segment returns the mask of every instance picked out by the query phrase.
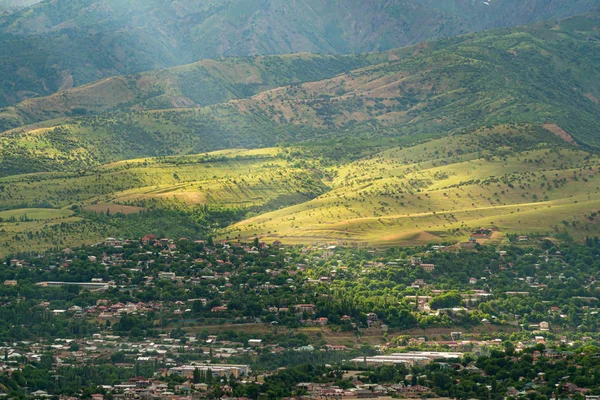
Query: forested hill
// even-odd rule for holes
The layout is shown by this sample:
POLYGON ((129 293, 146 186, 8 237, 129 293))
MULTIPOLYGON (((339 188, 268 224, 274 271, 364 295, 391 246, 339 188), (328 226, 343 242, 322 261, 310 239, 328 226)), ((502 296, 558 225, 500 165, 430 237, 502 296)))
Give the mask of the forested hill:
POLYGON ((588 11, 598 3, 594 0, 497 0, 490 2, 477 0, 338 0, 325 2, 318 0, 212 0, 199 2, 194 0, 165 1, 161 0, 56 0, 43 2, 0 18, 0 48, 4 49, 0 72, 0 106, 10 105, 31 97, 45 95, 107 77, 184 64, 208 58, 297 52, 348 53, 386 50, 437 38, 495 27, 512 26, 549 18, 560 18, 588 11))

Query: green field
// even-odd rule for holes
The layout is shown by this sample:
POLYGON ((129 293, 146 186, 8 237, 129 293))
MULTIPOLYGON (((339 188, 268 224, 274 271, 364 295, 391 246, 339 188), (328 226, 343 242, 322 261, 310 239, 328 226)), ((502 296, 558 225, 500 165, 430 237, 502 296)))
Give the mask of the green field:
MULTIPOLYGON (((566 232, 577 238, 600 234, 600 157, 571 143, 552 131, 536 125, 502 125, 407 146, 390 148, 352 161, 337 161, 326 157, 330 150, 318 157, 314 146, 300 146, 249 150, 233 149, 195 155, 137 159, 112 163, 78 173, 41 173, 2 178, 0 182, 0 203, 11 210, 0 213, 7 252, 99 241, 105 236, 119 236, 118 228, 131 217, 126 217, 116 226, 107 217, 97 218, 93 214, 135 215, 154 210, 171 210, 196 219, 204 208, 229 212, 229 226, 202 231, 228 239, 250 240, 256 237, 290 244, 324 242, 378 245, 414 245, 426 242, 458 242, 467 240, 472 231, 481 226, 499 228, 490 240, 501 241, 507 233, 551 235, 566 232)), ((142 235, 142 230, 124 230, 142 235)))

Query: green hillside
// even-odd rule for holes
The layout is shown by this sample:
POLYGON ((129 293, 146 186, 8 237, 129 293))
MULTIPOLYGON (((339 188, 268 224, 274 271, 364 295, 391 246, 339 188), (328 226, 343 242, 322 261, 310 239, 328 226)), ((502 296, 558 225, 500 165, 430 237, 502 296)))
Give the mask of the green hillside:
POLYGON ((255 148, 309 140, 330 149, 329 141, 341 141, 351 155, 350 145, 361 154, 365 149, 362 140, 375 146, 400 140, 433 137, 507 123, 532 123, 538 125, 556 125, 554 129, 583 146, 598 147, 600 83, 599 16, 595 14, 525 28, 496 30, 428 43, 409 50, 411 55, 349 72, 330 79, 272 89, 249 98, 201 108, 127 112, 73 118, 47 122, 6 132, 0 139, 0 175, 57 170, 74 170, 125 159, 152 156, 187 154, 237 147, 255 148))
POLYGON ((281 125, 304 126, 308 125, 327 130, 351 130, 356 132, 373 128, 403 135, 437 135, 460 130, 507 123, 556 124, 569 133, 582 145, 596 146, 600 144, 598 119, 600 91, 600 17, 596 14, 588 17, 575 17, 555 23, 545 23, 526 28, 498 30, 434 42, 425 46, 423 51, 405 59, 364 68, 329 80, 276 89, 233 104, 244 115, 260 115, 281 125))
POLYGON ((0 237, 4 253, 96 242, 105 236, 136 236, 174 226, 202 237, 211 234, 224 238, 249 240, 257 236, 286 243, 340 242, 386 245, 465 241, 479 225, 497 229, 489 240, 500 241, 509 234, 592 236, 598 234, 600 163, 598 156, 600 119, 600 17, 597 13, 529 26, 475 33, 385 52, 354 56, 319 56, 304 54, 205 61, 172 69, 109 79, 1 110, 6 125, 36 122, 6 131, 0 136, 0 237))
POLYGON ((246 98, 268 89, 293 84, 330 78, 347 71, 411 55, 409 48, 381 53, 338 56, 309 54, 305 53, 292 55, 224 58, 216 60, 205 60, 184 66, 132 75, 113 77, 71 89, 60 91, 50 96, 33 98, 0 110, 0 132, 24 125, 55 118, 115 111, 202 107, 240 98, 246 98))
POLYGON ((341 162, 331 150, 323 153, 311 145, 250 150, 229 150, 185 156, 147 158, 117 162, 76 173, 52 172, 0 178, 0 202, 6 211, 0 211, 0 232, 1 254, 96 242, 108 236, 138 236, 160 232, 175 221, 189 232, 195 230, 198 237, 215 234, 222 238, 250 240, 257 236, 269 241, 279 240, 285 243, 339 242, 378 245, 413 245, 432 241, 453 243, 467 240, 471 232, 481 226, 497 228, 497 232, 488 240, 501 241, 507 234, 592 236, 600 234, 600 157, 567 142, 555 132, 535 125, 504 125, 387 149, 349 162, 341 162))
POLYGON ((577 237, 598 235, 598 214, 600 207, 600 179, 599 158, 575 147, 566 146, 561 138, 542 128, 530 126, 498 126, 491 129, 484 128, 476 132, 433 140, 414 146, 393 148, 371 156, 327 170, 332 179, 328 184, 331 190, 313 200, 247 219, 225 230, 222 237, 248 239, 258 236, 267 240, 279 240, 285 243, 305 243, 335 241, 384 245, 415 245, 427 242, 455 242, 468 240, 470 234, 480 226, 497 228, 499 232, 491 240, 499 240, 507 234, 555 234, 565 231, 577 237))
POLYGON ((518 25, 548 18, 560 18, 588 11, 598 3, 594 0, 495 0, 489 4, 476 0, 395 0, 383 2, 375 0, 338 0, 325 2, 317 0, 283 1, 244 0, 206 1, 181 0, 176 2, 153 0, 58 0, 43 2, 0 18, 0 48, 4 49, 0 67, 0 106, 12 105, 28 98, 46 95, 108 77, 185 64, 209 58, 302 52, 333 53, 337 54, 385 50, 422 42, 426 40, 496 27, 518 25))

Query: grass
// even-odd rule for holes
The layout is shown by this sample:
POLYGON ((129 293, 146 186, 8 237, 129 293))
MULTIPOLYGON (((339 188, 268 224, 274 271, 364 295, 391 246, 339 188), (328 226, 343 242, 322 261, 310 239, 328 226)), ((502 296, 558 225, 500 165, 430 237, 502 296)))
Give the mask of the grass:
POLYGON ((4 132, 0 137, 0 202, 5 212, 0 229, 1 254, 94 242, 106 235, 138 234, 140 229, 159 229, 157 225, 187 225, 177 234, 202 235, 225 222, 238 222, 219 231, 220 238, 248 240, 258 237, 290 243, 335 242, 389 246, 465 241, 475 227, 495 225, 500 231, 492 240, 502 240, 507 233, 553 234, 565 231, 577 238, 599 235, 600 162, 597 154, 598 72, 599 20, 596 14, 577 18, 588 31, 562 22, 474 34, 385 53, 343 57, 300 55, 207 61, 178 69, 104 81, 48 98, 27 102, 44 115, 30 118, 62 117, 4 132), (96 104, 100 113, 113 103, 123 105, 124 111, 73 118, 64 118, 72 104, 96 104), (157 219, 141 225, 148 210, 175 210, 202 224, 165 223, 176 214, 153 214, 157 219), (171 109, 147 110, 161 101, 170 101, 186 95, 192 103, 171 109), (187 82, 199 74, 216 85, 204 93, 187 82), (107 211, 131 215, 113 220, 96 215, 107 211), (164 86, 155 93, 147 90, 150 81, 164 86), (217 211, 216 222, 206 216, 207 210, 217 211), (240 99, 219 104, 212 103, 235 98, 240 99))
POLYGON ((351 161, 332 161, 313 147, 270 148, 249 150, 233 149, 194 155, 136 159, 108 164, 77 173, 50 172, 0 178, 0 200, 7 210, 0 213, 5 253, 95 242, 109 234, 119 236, 118 228, 133 232, 128 225, 113 224, 105 218, 94 218, 77 210, 116 214, 136 214, 146 210, 174 210, 193 215, 203 207, 232 211, 241 221, 221 230, 220 238, 250 240, 257 236, 269 241, 279 240, 287 244, 326 242, 388 246, 421 244, 425 242, 455 242, 467 240, 472 230, 480 226, 496 226, 500 230, 491 241, 501 241, 507 233, 551 234, 565 231, 578 238, 600 234, 600 157, 567 142, 550 131, 535 125, 501 125, 407 146, 394 147, 351 161))
POLYGON ((73 212, 69 210, 57 209, 31 208, 27 209, 17 209, 4 211, 0 211, 0 220, 37 220, 50 220, 64 218, 72 216, 73 212))
MULTIPOLYGON (((382 245, 414 245, 432 241, 458 241, 468 239, 472 230, 482 225, 499 227, 502 234, 518 232, 528 234, 547 232, 552 233, 565 230, 577 237, 597 235, 600 230, 594 213, 600 210, 600 173, 598 157, 574 147, 556 147, 541 143, 534 145, 515 144, 488 154, 484 151, 470 152, 468 142, 473 147, 481 140, 487 138, 491 141, 497 136, 522 137, 515 130, 499 127, 494 130, 481 130, 471 134, 435 140, 409 148, 390 150, 334 169, 336 176, 331 183, 332 190, 308 202, 254 217, 236 224, 226 231, 226 235, 243 239, 259 236, 265 239, 292 243, 336 241, 382 245), (463 149, 462 154, 455 154, 458 149, 463 149)), ((551 132, 547 132, 545 140, 552 142, 551 132)))
MULTIPOLYGON (((234 149, 188 156, 139 159, 116 162, 78 173, 41 173, 0 178, 0 200, 7 211, 0 212, 3 222, 0 227, 0 243, 4 244, 0 254, 10 254, 22 251, 37 251, 49 248, 97 242, 108 235, 123 235, 132 230, 124 221, 93 218, 84 212, 134 215, 145 210, 174 210, 192 215, 204 206, 214 209, 234 210, 241 209, 248 213, 258 213, 306 201, 322 193, 327 187, 321 182, 319 170, 306 170, 286 159, 278 148, 248 150, 234 149)), ((149 223, 148 229, 159 229, 149 223)), ((152 219, 152 215, 142 217, 152 219)))

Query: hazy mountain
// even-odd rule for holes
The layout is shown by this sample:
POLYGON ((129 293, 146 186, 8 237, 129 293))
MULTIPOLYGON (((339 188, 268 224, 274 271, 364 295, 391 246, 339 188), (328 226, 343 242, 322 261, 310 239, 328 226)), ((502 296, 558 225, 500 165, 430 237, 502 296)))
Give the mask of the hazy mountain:
POLYGON ((8 9, 12 8, 25 7, 33 5, 38 3, 42 0, 0 0, 0 10, 3 9, 8 9))
MULTIPOLYGON (((600 16, 595 14, 563 20, 557 23, 542 23, 529 27, 496 30, 436 41, 384 55, 385 61, 318 81, 285 86, 265 91, 249 98, 199 108, 111 113, 46 122, 6 132, 0 139, 1 169, 3 175, 26 172, 83 168, 100 163, 140 157, 194 153, 228 148, 272 146, 284 142, 336 140, 360 140, 373 137, 391 140, 401 137, 435 137, 504 124, 529 124, 549 126, 557 133, 582 146, 598 147, 600 143, 597 133, 600 129, 600 16)), ((356 149, 346 148, 341 154, 349 155, 356 149)), ((61 99, 53 96, 47 100, 52 104, 61 99)), ((317 56, 312 65, 320 63, 317 56)))
POLYGON ((48 0, 28 8, 0 18, 0 45, 6 54, 0 62, 0 106, 13 104, 30 97, 45 95, 107 77, 184 64, 207 58, 300 52, 347 53, 386 50, 437 38, 493 27, 516 25, 540 19, 562 17, 588 10, 598 3, 594 0, 492 0, 488 2, 468 0, 338 0, 325 2, 318 0, 212 0, 199 2, 190 0, 130 0, 48 0))

